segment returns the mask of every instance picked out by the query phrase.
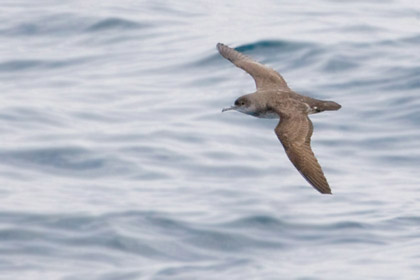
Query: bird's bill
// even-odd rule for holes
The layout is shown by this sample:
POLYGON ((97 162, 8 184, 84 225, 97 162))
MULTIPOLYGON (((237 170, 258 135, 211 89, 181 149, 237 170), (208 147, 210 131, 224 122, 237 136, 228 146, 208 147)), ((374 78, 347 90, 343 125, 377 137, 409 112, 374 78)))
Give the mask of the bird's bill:
POLYGON ((232 107, 224 108, 223 107, 222 112, 224 112, 230 110, 235 110, 239 107, 237 106, 230 106, 232 107))

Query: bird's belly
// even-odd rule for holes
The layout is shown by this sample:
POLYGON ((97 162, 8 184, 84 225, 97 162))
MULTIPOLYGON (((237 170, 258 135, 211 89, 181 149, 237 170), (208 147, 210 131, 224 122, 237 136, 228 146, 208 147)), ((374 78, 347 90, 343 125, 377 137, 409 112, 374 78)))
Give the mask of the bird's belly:
POLYGON ((252 115, 259 118, 275 119, 279 119, 279 115, 276 112, 269 110, 263 112, 259 112, 255 114, 252 115))

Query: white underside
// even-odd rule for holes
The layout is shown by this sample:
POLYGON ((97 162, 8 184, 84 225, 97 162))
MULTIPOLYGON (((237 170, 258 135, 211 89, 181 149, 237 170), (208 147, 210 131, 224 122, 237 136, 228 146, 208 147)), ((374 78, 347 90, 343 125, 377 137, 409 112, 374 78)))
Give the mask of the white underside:
POLYGON ((275 119, 279 119, 279 115, 277 113, 273 112, 266 112, 268 113, 261 114, 256 117, 260 118, 275 119))

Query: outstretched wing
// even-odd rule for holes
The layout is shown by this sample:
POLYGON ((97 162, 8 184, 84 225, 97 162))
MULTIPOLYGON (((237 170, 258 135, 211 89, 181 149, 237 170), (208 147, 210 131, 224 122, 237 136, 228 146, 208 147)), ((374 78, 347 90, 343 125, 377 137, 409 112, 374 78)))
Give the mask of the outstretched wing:
POLYGON ((283 145, 286 152, 290 160, 306 180, 316 189, 321 193, 326 194, 331 194, 331 190, 320 166, 311 148, 310 144, 313 127, 312 123, 306 114, 296 112, 287 116, 282 117, 279 123, 275 129, 275 133, 283 145))
POLYGON ((244 70, 252 76, 255 81, 257 89, 272 88, 276 88, 276 87, 280 89, 289 90, 287 84, 281 75, 274 70, 262 64, 257 62, 251 58, 246 56, 239 52, 221 43, 217 43, 217 48, 219 52, 222 56, 230 61, 238 67, 244 70))

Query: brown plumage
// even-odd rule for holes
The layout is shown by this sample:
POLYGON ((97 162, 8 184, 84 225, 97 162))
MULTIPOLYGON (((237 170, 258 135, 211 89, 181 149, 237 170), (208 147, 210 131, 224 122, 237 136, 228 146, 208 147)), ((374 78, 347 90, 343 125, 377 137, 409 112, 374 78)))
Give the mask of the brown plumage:
POLYGON ((267 118, 280 117, 280 121, 275 129, 275 133, 282 144, 289 159, 306 180, 316 189, 323 194, 331 194, 331 190, 322 170, 311 148, 310 143, 313 130, 313 125, 307 114, 318 113, 327 110, 338 110, 342 106, 332 101, 325 101, 303 96, 291 90, 281 75, 274 70, 257 62, 235 50, 218 42, 217 48, 221 55, 228 60, 251 75, 255 80, 257 91, 240 97, 235 101, 235 105, 229 108, 223 109, 225 111, 233 109, 243 113, 258 117, 267 118))

